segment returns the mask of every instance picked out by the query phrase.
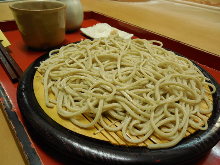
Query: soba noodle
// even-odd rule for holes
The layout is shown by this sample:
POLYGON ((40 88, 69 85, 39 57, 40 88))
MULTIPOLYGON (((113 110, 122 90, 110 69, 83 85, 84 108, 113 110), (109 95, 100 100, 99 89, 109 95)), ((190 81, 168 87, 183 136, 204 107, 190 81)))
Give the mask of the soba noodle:
POLYGON ((206 115, 212 113, 212 102, 208 99, 208 95, 215 92, 215 88, 194 64, 186 58, 177 55, 171 51, 165 50, 161 42, 141 39, 130 39, 126 40, 115 35, 105 38, 90 40, 84 40, 76 44, 70 44, 59 49, 50 52, 50 58, 42 62, 38 69, 43 76, 44 94, 46 106, 51 107, 56 106, 57 113, 83 129, 88 129, 99 123, 106 131, 121 131, 124 139, 129 142, 134 143, 140 143, 148 139, 151 135, 155 135, 160 139, 165 139, 166 143, 156 144, 149 144, 147 147, 151 149, 166 148, 176 145, 186 134, 188 127, 191 127, 197 130, 206 130, 208 126, 206 115), (86 124, 77 119, 78 115, 88 116, 92 118, 91 122, 86 124), (103 119, 107 117, 113 123, 110 125, 103 119), (201 106, 202 103, 206 105, 205 108, 201 106), (212 91, 207 87, 211 87, 212 91), (135 136, 139 138, 131 138, 135 136))

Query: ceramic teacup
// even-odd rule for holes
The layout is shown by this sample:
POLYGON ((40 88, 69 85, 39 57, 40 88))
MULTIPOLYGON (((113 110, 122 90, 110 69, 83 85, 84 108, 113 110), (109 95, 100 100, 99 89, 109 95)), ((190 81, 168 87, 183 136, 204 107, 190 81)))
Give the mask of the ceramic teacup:
POLYGON ((63 2, 44 0, 29 0, 27 1, 20 1, 10 4, 9 6, 12 11, 14 17, 19 30, 21 34, 24 41, 28 47, 36 49, 47 49, 55 47, 59 45, 64 41, 65 37, 65 22, 66 16, 65 12, 66 10, 66 6, 63 2))

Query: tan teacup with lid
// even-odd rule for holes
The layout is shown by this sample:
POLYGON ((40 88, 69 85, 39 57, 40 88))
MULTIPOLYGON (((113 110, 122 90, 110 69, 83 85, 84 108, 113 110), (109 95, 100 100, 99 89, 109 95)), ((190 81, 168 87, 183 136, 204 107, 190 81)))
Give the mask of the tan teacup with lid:
POLYGON ((21 33, 24 41, 28 47, 36 49, 47 49, 55 47, 59 45, 64 41, 65 37, 65 26, 66 12, 65 14, 66 5, 62 2, 46 0, 30 0, 26 1, 20 1, 10 4, 9 6, 12 11, 14 17, 19 30, 21 33))

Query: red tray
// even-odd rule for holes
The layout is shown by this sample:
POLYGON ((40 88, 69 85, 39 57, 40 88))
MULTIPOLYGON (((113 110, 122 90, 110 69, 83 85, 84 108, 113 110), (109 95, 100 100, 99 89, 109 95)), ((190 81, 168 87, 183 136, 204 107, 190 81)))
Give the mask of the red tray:
MULTIPOLYGON (((31 164, 39 164, 41 163, 46 165, 55 164, 67 164, 66 160, 61 158, 57 158, 51 150, 37 143, 37 140, 30 138, 28 132, 27 134, 26 128, 23 124, 23 120, 19 109, 17 103, 16 93, 17 89, 17 84, 13 84, 10 80, 7 74, 0 65, 0 95, 1 99, 0 100, 4 105, 4 111, 7 118, 12 127, 16 137, 27 160, 31 164)), ((165 48, 170 49, 198 63, 205 69, 220 83, 220 65, 217 65, 220 63, 220 59, 217 55, 191 46, 186 44, 141 28, 103 15, 98 13, 92 12, 85 12, 84 19, 82 27, 88 27, 100 22, 104 22, 109 24, 119 29, 132 33, 137 37, 142 38, 158 40, 163 42, 165 48)), ((23 71, 34 61, 39 57, 45 53, 44 51, 33 51, 27 48, 23 42, 20 34, 14 21, 7 21, 5 22, 0 22, 0 28, 11 43, 10 49, 11 55, 19 65, 23 71)), ((198 161, 195 165, 215 165, 220 164, 220 141, 203 159, 198 161)), ((77 31, 73 33, 66 34, 66 39, 64 44, 79 41, 86 38, 80 31, 77 31)), ((74 164, 79 164, 79 162, 71 162, 74 164)))

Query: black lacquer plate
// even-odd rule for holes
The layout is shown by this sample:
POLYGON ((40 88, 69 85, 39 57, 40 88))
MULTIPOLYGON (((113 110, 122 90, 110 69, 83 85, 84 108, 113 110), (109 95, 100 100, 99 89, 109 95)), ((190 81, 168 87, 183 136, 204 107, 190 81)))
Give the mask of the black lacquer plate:
POLYGON ((203 73, 207 77, 210 79, 211 83, 215 85, 217 89, 216 93, 213 94, 213 100, 214 110, 208 122, 209 126, 207 131, 198 131, 194 134, 182 140, 179 144, 172 148, 164 149, 151 150, 144 147, 120 146, 114 145, 107 142, 95 139, 78 134, 65 128, 54 121, 44 112, 36 100, 33 88, 33 79, 36 71, 36 67, 40 65, 40 62, 48 58, 48 53, 39 58, 28 67, 18 85, 17 96, 18 104, 26 124, 29 131, 37 135, 37 141, 41 141, 57 153, 57 157, 64 157, 70 159, 75 159, 82 160, 89 164, 116 164, 120 165, 127 164, 125 165, 136 164, 153 165, 157 164, 164 165, 190 164, 194 161, 201 158, 205 154, 210 151, 211 148, 217 144, 220 139, 220 89, 219 85, 213 77, 209 73, 199 66, 195 64, 203 73))

